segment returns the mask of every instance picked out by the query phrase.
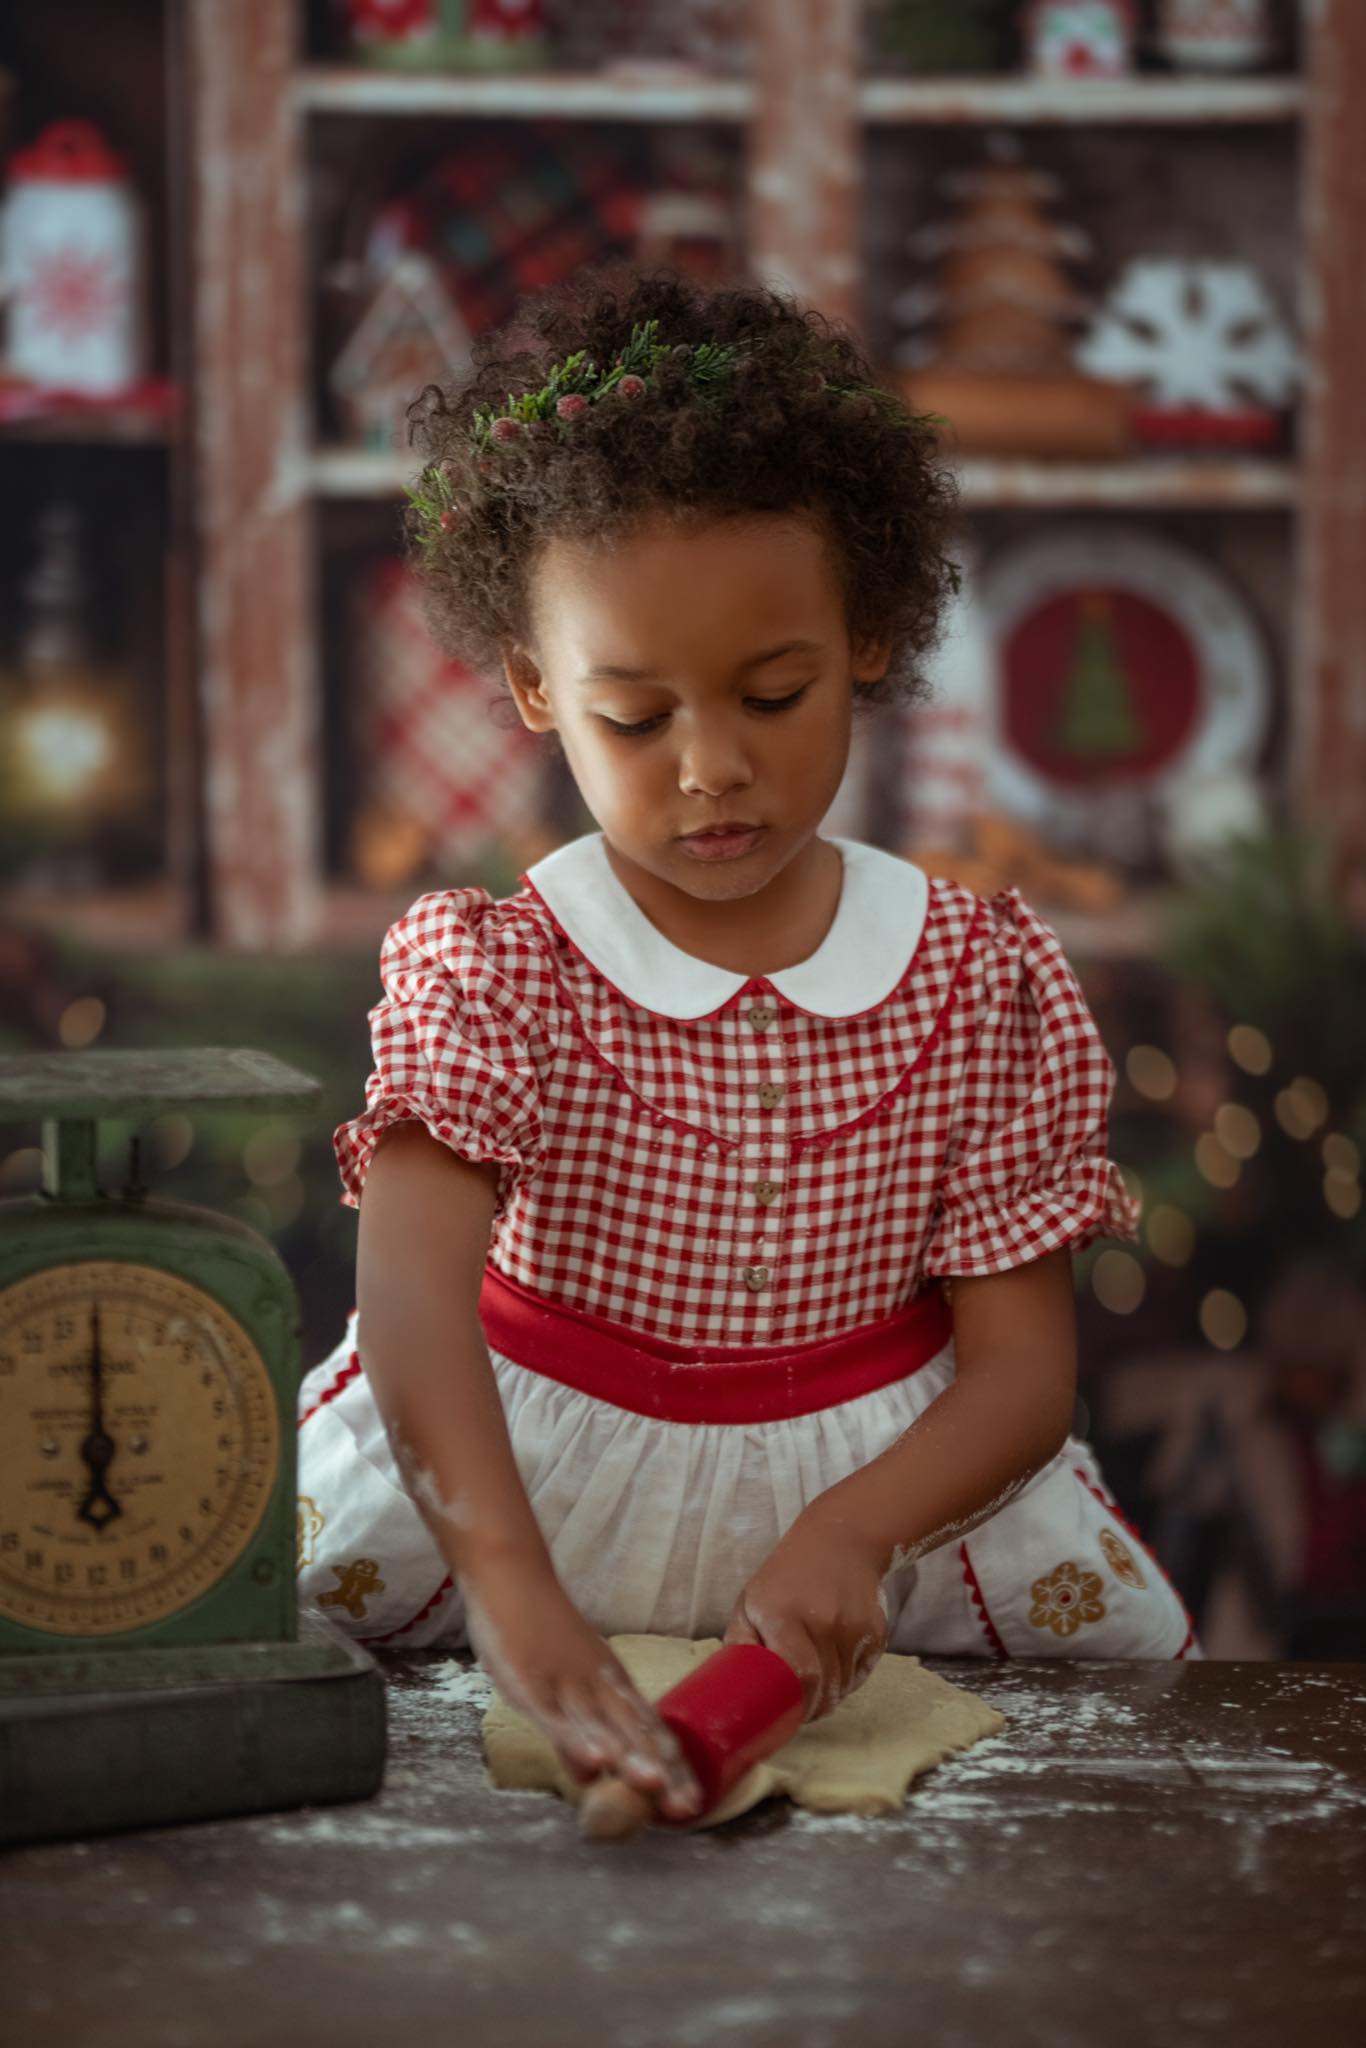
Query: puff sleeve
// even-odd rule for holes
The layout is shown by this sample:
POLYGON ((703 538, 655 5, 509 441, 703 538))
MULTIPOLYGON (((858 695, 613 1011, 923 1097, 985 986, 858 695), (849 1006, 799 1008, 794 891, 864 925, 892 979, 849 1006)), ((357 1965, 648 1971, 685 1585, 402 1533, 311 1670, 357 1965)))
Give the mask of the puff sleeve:
POLYGON ((954 1127, 921 1265, 926 1276, 980 1276, 1010 1270, 1064 1246, 1078 1249, 1103 1235, 1135 1240, 1140 1207, 1108 1153, 1108 1111, 1116 1074, 1082 990, 1054 932, 1011 887, 989 899, 990 918, 976 986, 982 1016, 966 1057, 954 1127))
POLYGON ((537 960, 531 948, 491 944, 487 918, 500 907, 487 890, 468 886, 424 895, 387 932, 379 955, 384 997, 368 1014, 374 1066, 366 1085, 366 1110, 334 1131, 333 1146, 344 1189, 342 1204, 357 1208, 371 1159, 383 1131, 404 1120, 419 1120, 433 1136, 471 1161, 496 1162, 500 1168, 496 1215, 501 1216, 514 1191, 540 1164, 543 1149, 542 1092, 546 1067, 547 1019, 538 1002, 537 960))

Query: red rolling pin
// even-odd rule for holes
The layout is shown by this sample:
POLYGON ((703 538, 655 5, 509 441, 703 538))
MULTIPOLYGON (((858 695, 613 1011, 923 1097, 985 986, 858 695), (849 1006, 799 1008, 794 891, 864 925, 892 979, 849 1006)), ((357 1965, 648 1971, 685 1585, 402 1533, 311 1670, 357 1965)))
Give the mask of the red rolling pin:
POLYGON ((781 1656, 757 1644, 739 1644, 722 1647, 656 1701, 655 1710, 676 1736, 701 1789, 704 1803, 697 1814, 680 1821, 659 1814, 650 1795, 615 1776, 593 1780, 581 1804, 581 1833, 594 1840, 625 1839, 648 1822, 680 1828, 692 1825, 715 1806, 753 1764, 776 1751, 795 1734, 805 1719, 801 1680, 781 1656))

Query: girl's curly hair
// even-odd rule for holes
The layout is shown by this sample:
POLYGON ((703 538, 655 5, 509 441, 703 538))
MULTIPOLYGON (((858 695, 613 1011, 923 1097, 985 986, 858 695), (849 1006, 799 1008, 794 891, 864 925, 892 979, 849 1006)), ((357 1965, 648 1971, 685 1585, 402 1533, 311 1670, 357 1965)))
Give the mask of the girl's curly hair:
POLYGON ((839 581, 851 643, 891 641, 892 658, 882 679, 856 685, 856 699, 868 706, 928 696, 921 663, 938 638, 947 597, 959 582, 951 552, 957 488, 938 456, 936 424, 875 383, 864 353, 848 332, 775 290, 749 282, 704 284, 665 270, 616 263, 520 301, 508 326, 476 338, 467 376, 443 388, 430 383, 409 407, 410 437, 440 489, 435 497, 415 491, 406 515, 407 550, 431 631, 444 652, 493 677, 508 643, 533 647, 532 580, 536 559, 553 537, 608 544, 660 509, 686 523, 793 511, 814 517, 839 581), (554 410, 555 367, 577 351, 606 374, 652 320, 660 341, 682 351, 658 356, 642 392, 554 410), (706 346, 735 348, 730 375, 702 382, 689 375, 688 354, 706 346), (489 420, 529 393, 543 393, 540 405, 523 404, 521 429, 489 437, 489 420))

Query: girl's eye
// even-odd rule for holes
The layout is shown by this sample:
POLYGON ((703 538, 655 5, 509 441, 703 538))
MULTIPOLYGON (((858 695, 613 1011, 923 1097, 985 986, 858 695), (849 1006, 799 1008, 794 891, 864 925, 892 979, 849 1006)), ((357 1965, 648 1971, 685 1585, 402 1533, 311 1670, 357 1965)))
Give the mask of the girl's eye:
POLYGON ((786 697, 774 699, 751 699, 745 700, 755 708, 765 713, 779 712, 796 703, 804 696, 809 685, 804 685, 786 697))
MULTIPOLYGON (((785 697, 776 699, 750 699, 744 700, 761 713, 768 714, 780 712, 795 704, 804 696, 810 685, 804 685, 796 691, 785 697)), ((644 736, 651 732, 663 722, 663 713, 653 718, 632 724, 623 724, 609 718, 603 720, 613 732, 626 736, 644 736)))
POLYGON ((604 716, 604 723, 615 733, 627 736, 638 736, 646 734, 653 730, 661 721, 658 717, 633 724, 623 724, 604 716))

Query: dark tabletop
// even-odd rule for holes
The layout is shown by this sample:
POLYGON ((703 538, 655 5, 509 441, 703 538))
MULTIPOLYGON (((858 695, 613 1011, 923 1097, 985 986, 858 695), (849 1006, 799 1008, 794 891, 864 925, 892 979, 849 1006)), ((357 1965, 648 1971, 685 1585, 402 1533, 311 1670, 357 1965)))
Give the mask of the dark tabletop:
POLYGON ((484 1777, 468 1659, 421 1653, 388 1658, 390 1729, 386 1785, 369 1801, 18 1849, 0 1859, 0 1939, 7 2048, 194 2048, 240 2042, 254 2048, 404 2048, 427 2039, 469 2048, 824 2048, 999 2048, 1236 2042, 1240 2048, 1366 2043, 1366 1665, 1106 1663, 932 1664, 1006 1712, 1008 1729, 921 1779, 895 1817, 811 1816, 774 1799, 720 1830, 688 1837, 657 1832, 616 1848, 582 1843, 571 1811, 551 1794, 494 1792, 484 1777))

